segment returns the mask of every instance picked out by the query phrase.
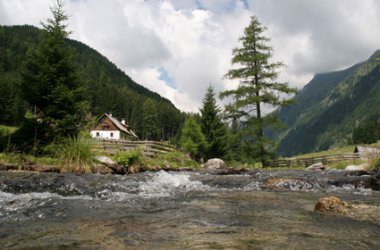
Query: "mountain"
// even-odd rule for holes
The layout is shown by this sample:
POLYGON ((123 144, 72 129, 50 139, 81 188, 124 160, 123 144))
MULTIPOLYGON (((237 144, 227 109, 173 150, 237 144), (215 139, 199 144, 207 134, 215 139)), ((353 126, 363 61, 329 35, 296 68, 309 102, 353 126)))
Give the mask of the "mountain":
POLYGON ((367 61, 357 64, 345 70, 321 74, 316 75, 297 95, 294 99, 296 104, 276 111, 287 128, 275 136, 280 139, 279 145, 277 150, 279 155, 285 156, 289 156, 316 151, 320 151, 347 144, 352 142, 352 134, 354 129, 361 124, 374 119, 378 119, 380 114, 380 50, 374 53, 367 61))
MULTIPOLYGON (((83 43, 67 38, 66 43, 74 50, 74 60, 80 80, 85 88, 90 106, 90 110, 93 116, 98 116, 102 114, 111 112, 116 117, 125 118, 128 123, 139 135, 145 139, 145 131, 153 126, 157 132, 152 139, 167 139, 176 135, 184 119, 184 115, 168 100, 133 81, 132 79, 101 54, 83 43), (155 124, 143 124, 144 113, 157 115, 155 124)), ((43 31, 33 26, 25 25, 23 26, 0 26, 0 124, 15 125, 20 125, 27 107, 21 97, 18 86, 20 82, 23 63, 30 53, 41 44, 43 31)))

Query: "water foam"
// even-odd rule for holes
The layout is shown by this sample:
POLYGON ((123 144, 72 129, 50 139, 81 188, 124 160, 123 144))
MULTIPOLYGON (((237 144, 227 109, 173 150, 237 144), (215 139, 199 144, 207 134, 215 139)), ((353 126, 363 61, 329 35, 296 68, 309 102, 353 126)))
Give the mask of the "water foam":
POLYGON ((154 173, 151 181, 145 182, 140 185, 139 189, 140 193, 139 194, 140 196, 149 198, 154 197, 167 197, 172 196, 179 192, 186 192, 196 190, 206 190, 210 187, 203 184, 199 181, 195 181, 190 179, 190 175, 183 173, 170 173, 163 171, 159 171, 161 172, 154 173))

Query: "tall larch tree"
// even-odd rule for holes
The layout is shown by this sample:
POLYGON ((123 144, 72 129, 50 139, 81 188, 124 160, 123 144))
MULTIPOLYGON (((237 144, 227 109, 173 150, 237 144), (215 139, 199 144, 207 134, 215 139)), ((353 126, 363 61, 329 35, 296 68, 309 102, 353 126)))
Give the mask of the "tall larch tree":
POLYGON ((226 112, 236 118, 237 116, 246 132, 241 139, 248 144, 254 146, 251 150, 254 157, 259 159, 263 164, 269 154, 270 143, 269 139, 264 136, 264 128, 278 123, 278 119, 272 116, 263 116, 263 105, 269 105, 273 107, 288 105, 289 101, 284 99, 282 95, 288 95, 296 92, 295 89, 288 87, 287 83, 283 83, 276 81, 278 74, 278 69, 284 65, 278 62, 271 62, 272 53, 272 49, 268 44, 270 39, 264 36, 265 29, 254 15, 253 16, 248 27, 245 27, 244 34, 240 39, 242 46, 233 50, 232 64, 236 66, 226 74, 226 78, 240 81, 236 89, 224 91, 220 95, 221 98, 226 97, 232 97, 233 102, 226 106, 226 112))
POLYGON ((227 130, 226 126, 222 121, 220 108, 217 106, 213 87, 209 86, 205 95, 202 102, 202 106, 200 110, 201 115, 200 120, 202 131, 205 136, 208 143, 208 147, 205 154, 206 160, 212 158, 225 158, 227 153, 227 130))
POLYGON ((42 23, 44 30, 44 34, 43 41, 37 50, 32 53, 26 61, 22 76, 21 88, 23 97, 29 104, 31 112, 40 125, 39 128, 40 132, 34 138, 43 144, 47 144, 55 140, 65 137, 75 137, 78 133, 87 107, 87 103, 84 99, 85 90, 81 87, 74 63, 73 58, 74 53, 69 47, 65 40, 70 32, 66 32, 68 16, 63 12, 63 0, 56 0, 54 6, 50 8, 53 15, 53 19, 48 19, 42 23))

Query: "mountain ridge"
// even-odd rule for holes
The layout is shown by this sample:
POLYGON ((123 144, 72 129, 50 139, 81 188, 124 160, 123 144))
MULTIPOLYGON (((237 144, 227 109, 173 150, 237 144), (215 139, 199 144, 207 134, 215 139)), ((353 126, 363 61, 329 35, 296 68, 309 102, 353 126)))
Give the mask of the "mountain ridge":
POLYGON ((380 110, 380 60, 378 60, 380 53, 379 49, 366 61, 355 65, 343 70, 315 75, 313 79, 302 89, 294 99, 296 103, 289 107, 283 108, 277 111, 280 118, 288 128, 276 135, 280 140, 277 151, 279 155, 288 156, 315 151, 325 150, 334 147, 351 143, 352 132, 359 124, 375 117, 380 110))

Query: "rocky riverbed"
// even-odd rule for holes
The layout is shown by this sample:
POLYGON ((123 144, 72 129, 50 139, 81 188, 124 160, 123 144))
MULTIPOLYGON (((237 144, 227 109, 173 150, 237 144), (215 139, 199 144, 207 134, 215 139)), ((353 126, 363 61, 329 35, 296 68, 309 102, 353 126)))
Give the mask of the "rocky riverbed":
POLYGON ((272 171, 257 170, 238 174, 193 172, 167 172, 163 171, 128 175, 70 174, 0 171, 0 247, 6 249, 187 249, 380 249, 380 177, 363 172, 332 171, 311 172, 290 170, 272 171), (314 212, 315 205, 319 199, 327 196, 338 197, 348 204, 344 213, 326 212, 314 212))

